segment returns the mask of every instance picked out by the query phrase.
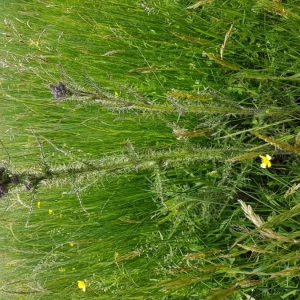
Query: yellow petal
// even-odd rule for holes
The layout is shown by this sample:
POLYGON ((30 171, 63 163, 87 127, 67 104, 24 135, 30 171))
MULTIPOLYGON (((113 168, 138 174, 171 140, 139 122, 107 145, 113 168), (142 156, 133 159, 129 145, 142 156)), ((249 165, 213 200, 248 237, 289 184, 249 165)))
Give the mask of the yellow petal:
POLYGON ((78 288, 82 290, 84 293, 86 290, 86 283, 84 281, 78 280, 77 284, 78 282, 78 288))

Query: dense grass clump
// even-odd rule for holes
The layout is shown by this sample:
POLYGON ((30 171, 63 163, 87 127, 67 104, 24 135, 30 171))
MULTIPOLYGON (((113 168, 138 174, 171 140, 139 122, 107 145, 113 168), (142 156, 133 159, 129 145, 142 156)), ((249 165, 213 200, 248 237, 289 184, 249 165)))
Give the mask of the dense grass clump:
POLYGON ((299 299, 299 162, 300 147, 299 102, 300 96, 299 73, 299 1, 218 1, 214 0, 192 1, 94 1, 4 1, 1 13, 1 61, 0 91, 2 98, 0 149, 1 245, 2 263, 0 299, 259 299, 299 299))

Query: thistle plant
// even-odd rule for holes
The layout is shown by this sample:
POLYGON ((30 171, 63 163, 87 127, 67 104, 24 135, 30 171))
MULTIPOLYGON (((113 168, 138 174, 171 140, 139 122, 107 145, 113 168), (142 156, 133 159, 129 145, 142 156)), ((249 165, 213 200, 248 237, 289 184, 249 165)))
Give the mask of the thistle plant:
POLYGON ((81 299, 83 295, 95 299, 129 298, 186 299, 298 299, 299 291, 298 267, 299 221, 299 109, 298 16, 299 4, 264 0, 253 3, 237 0, 222 3, 212 0, 191 2, 185 5, 182 1, 124 1, 119 3, 88 0, 80 4, 54 0, 46 6, 41 3, 5 3, 5 13, 0 11, 2 40, 0 91, 2 98, 0 186, 1 228, 3 263, 0 292, 3 298, 16 297, 57 299, 64 298, 81 299))

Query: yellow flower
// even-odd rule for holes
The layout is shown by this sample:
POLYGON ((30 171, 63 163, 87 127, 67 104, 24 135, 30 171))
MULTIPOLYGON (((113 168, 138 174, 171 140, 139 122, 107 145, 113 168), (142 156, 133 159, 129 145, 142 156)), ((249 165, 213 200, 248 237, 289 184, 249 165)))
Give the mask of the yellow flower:
POLYGON ((270 155, 266 154, 266 156, 261 155, 259 156, 261 159, 261 168, 270 168, 271 166, 271 162, 269 161, 273 158, 270 155))
POLYGON ((37 208, 40 208, 41 206, 41 201, 38 201, 37 204, 37 208))
POLYGON ((48 210, 49 214, 49 215, 53 215, 53 210, 51 209, 48 210))
POLYGON ((71 242, 69 243, 70 247, 73 247, 75 245, 73 244, 75 243, 71 242))
POLYGON ((29 46, 33 46, 34 45, 38 46, 39 45, 39 41, 35 41, 31 40, 29 44, 29 46))
POLYGON ((78 285, 78 288, 82 290, 84 293, 86 290, 86 283, 83 281, 79 280, 77 281, 78 285))
POLYGON ((35 41, 31 40, 29 43, 29 45, 30 47, 35 46, 37 47, 40 52, 41 48, 39 46, 39 41, 35 41))

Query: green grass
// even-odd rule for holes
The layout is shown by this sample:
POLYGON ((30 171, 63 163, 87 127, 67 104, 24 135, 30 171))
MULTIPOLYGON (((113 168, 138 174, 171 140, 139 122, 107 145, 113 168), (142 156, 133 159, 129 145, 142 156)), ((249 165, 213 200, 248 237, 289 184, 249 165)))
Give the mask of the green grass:
POLYGON ((299 100, 300 94, 298 26, 300 1, 178 1, 174 0, 146 1, 24 1, 4 1, 1 13, 0 91, 2 100, 0 149, 2 173, 0 185, 5 196, 1 198, 1 252, 0 299, 256 299, 299 299, 299 153, 299 100), (74 94, 58 101, 53 100, 48 85, 62 81, 74 94), (271 168, 262 169, 260 155, 272 155, 271 168), (78 288, 77 280, 86 281, 86 293, 78 288))

